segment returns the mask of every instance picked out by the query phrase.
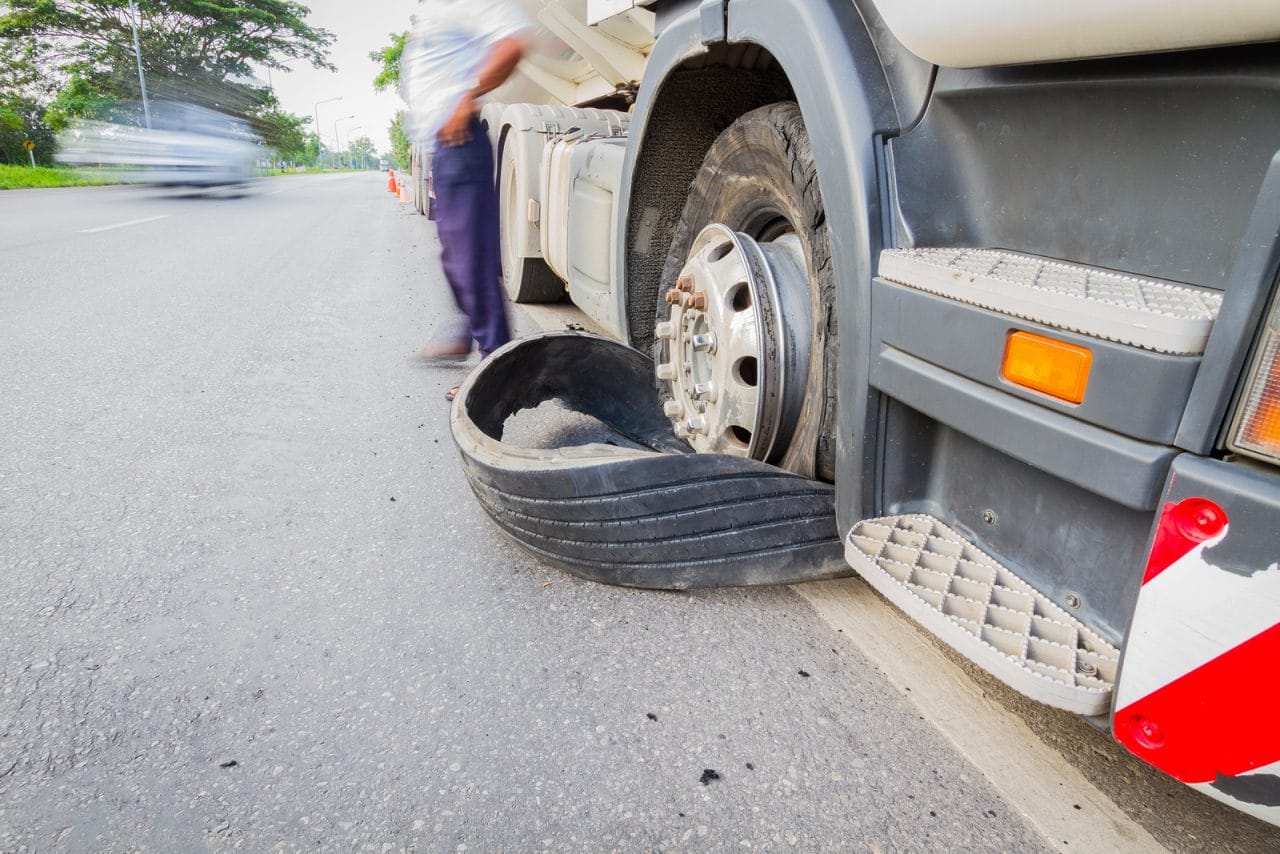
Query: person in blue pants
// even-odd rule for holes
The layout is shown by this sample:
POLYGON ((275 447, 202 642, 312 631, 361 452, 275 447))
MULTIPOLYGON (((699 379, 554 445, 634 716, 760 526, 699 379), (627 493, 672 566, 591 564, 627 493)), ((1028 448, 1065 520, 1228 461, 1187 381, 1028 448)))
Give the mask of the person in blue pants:
MULTIPOLYGON (((465 358, 475 346, 482 359, 511 339, 501 280, 498 210, 493 153, 478 116, 481 96, 502 84, 514 71, 525 50, 525 38, 532 25, 511 0, 427 0, 403 55, 401 68, 402 92, 410 106, 410 132, 417 143, 431 150, 432 185, 436 196, 435 210, 443 269, 457 305, 466 318, 466 327, 451 338, 434 342, 423 349, 422 356, 432 360, 465 358)), ((450 399, 458 392, 456 386, 445 395, 450 399)))

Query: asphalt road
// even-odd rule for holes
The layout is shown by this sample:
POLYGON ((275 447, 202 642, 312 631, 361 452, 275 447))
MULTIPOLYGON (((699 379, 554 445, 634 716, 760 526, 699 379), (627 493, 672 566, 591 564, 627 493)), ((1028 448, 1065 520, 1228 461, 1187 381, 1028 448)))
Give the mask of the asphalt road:
MULTIPOLYGON (((245 199, 189 197, 135 188, 0 193, 0 583, 0 850, 268 849, 569 850, 1044 850, 1062 846, 1006 797, 841 630, 792 589, 656 594, 590 585, 538 563, 505 541, 470 497, 448 434, 444 392, 464 371, 423 365, 415 351, 452 322, 432 227, 393 200, 377 175, 274 178, 245 199)), ((1214 804, 1206 803, 1206 839, 1238 831, 1214 804)), ((571 429, 551 415, 530 420, 530 434, 571 429)), ((517 328, 531 332, 535 319, 518 311, 517 328)))

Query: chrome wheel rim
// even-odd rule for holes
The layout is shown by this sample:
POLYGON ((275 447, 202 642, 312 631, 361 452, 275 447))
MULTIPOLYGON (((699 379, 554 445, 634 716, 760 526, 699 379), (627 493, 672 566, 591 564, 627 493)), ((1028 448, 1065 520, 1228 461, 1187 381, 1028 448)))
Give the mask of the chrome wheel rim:
POLYGON ((784 455, 802 407, 810 354, 810 314, 804 246, 796 235, 788 233, 763 243, 718 223, 706 226, 692 244, 686 263, 665 298, 671 309, 667 319, 657 324, 656 335, 662 344, 656 371, 671 397, 664 406, 676 434, 699 452, 730 454, 774 463, 784 455))

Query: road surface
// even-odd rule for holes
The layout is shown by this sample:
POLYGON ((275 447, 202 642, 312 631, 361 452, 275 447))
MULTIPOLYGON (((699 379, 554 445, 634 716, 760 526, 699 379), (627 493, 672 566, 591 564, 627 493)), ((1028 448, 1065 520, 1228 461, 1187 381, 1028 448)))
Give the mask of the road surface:
MULTIPOLYGON (((1263 850, 1278 843, 1274 831, 1184 789, 1137 763, 1081 721, 1024 703, 980 675, 969 675, 855 580, 795 589, 654 593, 594 586, 536 562, 505 541, 470 497, 448 434, 444 393, 466 370, 425 366, 414 353, 453 322, 431 226, 385 192, 381 174, 273 178, 245 198, 206 198, 133 187, 0 193, 0 579, 0 850, 356 848, 433 850, 1075 850, 1092 848, 1263 850)), ((564 311, 516 311, 519 331, 573 321, 564 311)), ((552 414, 527 421, 531 435, 563 429, 552 414)))

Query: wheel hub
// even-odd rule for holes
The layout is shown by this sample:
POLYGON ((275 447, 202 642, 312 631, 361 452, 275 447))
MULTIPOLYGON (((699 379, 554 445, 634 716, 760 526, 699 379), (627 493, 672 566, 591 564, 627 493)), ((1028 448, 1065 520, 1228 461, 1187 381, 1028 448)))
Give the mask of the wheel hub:
POLYGON ((699 452, 728 454, 775 462, 786 449, 802 405, 809 360, 810 314, 804 249, 798 237, 791 233, 762 244, 719 223, 706 226, 692 245, 687 261, 665 298, 671 309, 668 319, 657 324, 656 335, 661 343, 657 374, 671 395, 664 408, 678 435, 699 452))

